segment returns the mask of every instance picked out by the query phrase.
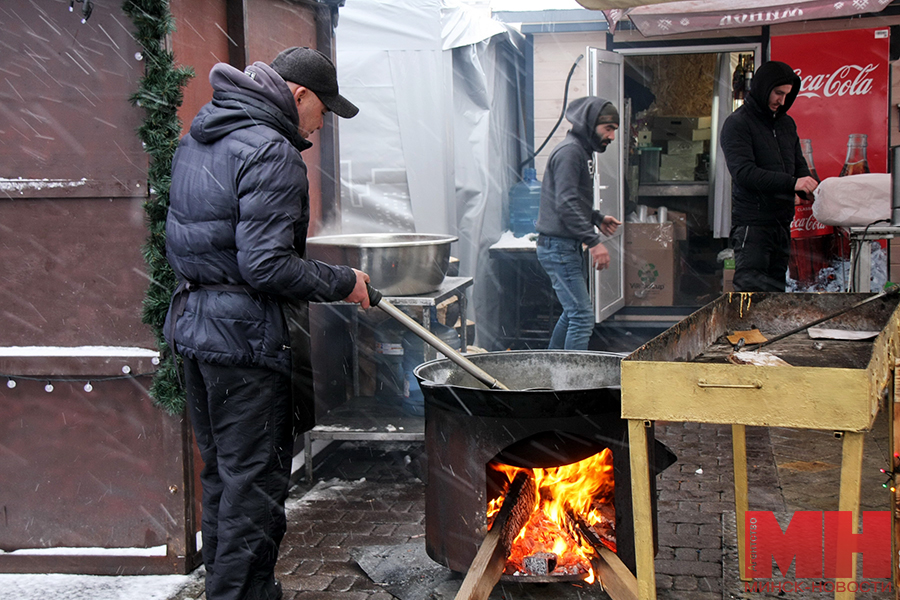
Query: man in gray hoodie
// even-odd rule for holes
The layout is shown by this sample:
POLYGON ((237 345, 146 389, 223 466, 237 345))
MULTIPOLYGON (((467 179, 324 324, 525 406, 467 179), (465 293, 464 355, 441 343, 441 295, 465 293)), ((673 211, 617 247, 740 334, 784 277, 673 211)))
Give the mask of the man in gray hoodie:
POLYGON ((242 71, 221 62, 209 72, 214 99, 200 110, 174 155, 167 226, 167 258, 179 281, 165 324, 168 346, 182 356, 189 416, 203 461, 202 532, 207 600, 278 600, 283 593, 273 573, 286 525, 284 506, 288 491, 294 436, 314 426, 306 302, 342 300, 368 306, 367 275, 347 266, 334 266, 304 258, 310 210, 307 168, 300 153, 313 145, 306 139, 321 126, 328 111, 349 119, 359 110, 339 94, 334 63, 314 49, 294 47, 281 52, 270 65, 257 61, 242 71))
POLYGON ((586 350, 594 327, 593 311, 587 285, 583 247, 588 249, 592 266, 600 271, 609 266, 610 257, 595 227, 608 236, 613 234, 621 222, 611 216, 605 216, 593 209, 593 157, 595 152, 602 153, 613 140, 619 125, 618 111, 612 103, 599 97, 583 97, 572 101, 566 111, 566 118, 573 124, 565 138, 552 151, 543 177, 539 215, 535 225, 538 232, 537 257, 548 275, 562 307, 562 313, 551 335, 549 349, 586 350))

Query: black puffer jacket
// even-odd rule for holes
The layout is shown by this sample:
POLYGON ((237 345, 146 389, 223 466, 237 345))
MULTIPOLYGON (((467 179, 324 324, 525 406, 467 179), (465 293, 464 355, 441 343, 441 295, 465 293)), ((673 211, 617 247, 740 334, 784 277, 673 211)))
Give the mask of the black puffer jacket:
MULTIPOLYGON (((289 372, 291 366, 290 341, 281 304, 307 300, 334 301, 348 297, 356 282, 352 269, 303 259, 309 216, 308 180, 300 151, 312 145, 299 136, 296 104, 286 83, 266 64, 257 62, 242 72, 225 64, 217 64, 209 74, 214 91, 213 101, 203 107, 192 123, 190 134, 182 139, 173 161, 170 205, 166 227, 168 260, 180 280, 200 285, 198 290, 189 293, 183 313, 176 320, 173 339, 168 340, 179 353, 200 360, 224 365, 263 366, 289 372), (223 284, 243 287, 235 292, 204 288, 223 284)), ((170 308, 166 329, 168 333, 173 314, 170 308)))
POLYGON ((572 101, 566 111, 566 118, 572 123, 572 127, 567 133, 565 139, 556 146, 549 157, 542 184, 540 205, 536 228, 539 233, 550 236, 575 239, 590 247, 600 244, 601 239, 594 227, 602 223, 603 215, 593 209, 593 182, 590 164, 594 152, 603 152, 605 148, 600 143, 595 131, 596 123, 602 109, 610 101, 597 97, 583 97, 572 101))
POLYGON ((795 122, 787 113, 800 90, 801 80, 786 63, 772 61, 764 64, 757 70, 750 93, 741 107, 726 119, 721 132, 721 145, 733 180, 732 199, 732 225, 789 225, 794 216, 794 187, 797 179, 810 174, 801 150, 795 122), (773 88, 790 83, 793 89, 785 98, 785 103, 774 114, 768 107, 768 100, 773 88))

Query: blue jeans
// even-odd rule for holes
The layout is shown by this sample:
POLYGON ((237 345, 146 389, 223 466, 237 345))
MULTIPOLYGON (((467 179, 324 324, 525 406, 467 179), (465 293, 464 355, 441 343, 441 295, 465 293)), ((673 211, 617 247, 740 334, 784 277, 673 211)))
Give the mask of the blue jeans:
POLYGON ((592 304, 587 285, 585 262, 581 243, 573 239, 541 235, 538 240, 537 249, 537 257, 550 279, 562 307, 562 313, 552 333, 549 345, 549 349, 587 350, 590 337, 594 328, 594 318, 592 304))

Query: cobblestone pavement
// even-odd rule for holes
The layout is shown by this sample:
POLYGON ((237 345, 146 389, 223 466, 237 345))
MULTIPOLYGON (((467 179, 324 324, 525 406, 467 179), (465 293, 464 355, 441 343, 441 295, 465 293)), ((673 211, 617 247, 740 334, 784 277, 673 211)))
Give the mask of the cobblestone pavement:
MULTIPOLYGON (((324 452, 316 469, 316 482, 301 481, 292 489, 289 504, 289 530, 283 544, 276 575, 284 584, 285 600, 391 600, 390 588, 373 581, 358 564, 359 553, 367 548, 421 546, 424 534, 424 483, 420 480, 422 444, 345 442, 324 452)), ((655 564, 659 600, 715 600, 737 598, 831 598, 833 593, 747 593, 737 577, 731 435, 731 426, 684 423, 657 423, 657 438, 674 451, 679 461, 658 477, 659 550, 655 564)), ((830 432, 747 427, 750 509, 774 511, 784 521, 794 510, 837 510, 841 444, 830 432)), ((888 465, 887 419, 879 418, 874 431, 867 434, 862 497, 864 510, 887 510, 889 498, 880 469, 888 465)), ((490 598, 608 598, 596 587, 553 584, 536 587, 503 585, 496 587, 490 598)), ((430 595, 436 599, 452 596, 459 583, 452 576, 430 595)), ((176 600, 202 598, 202 589, 197 584, 181 592, 176 600)), ((858 594, 857 598, 894 598, 888 593, 858 594)))

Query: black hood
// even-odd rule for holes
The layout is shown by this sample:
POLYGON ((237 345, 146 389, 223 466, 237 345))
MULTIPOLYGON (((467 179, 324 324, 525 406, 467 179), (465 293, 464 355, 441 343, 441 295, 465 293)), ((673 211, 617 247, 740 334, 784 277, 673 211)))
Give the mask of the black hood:
POLYGON ((191 136, 202 143, 210 143, 222 138, 235 130, 262 124, 272 128, 279 132, 301 151, 311 147, 311 143, 301 137, 298 130, 299 117, 294 99, 286 82, 265 63, 257 62, 242 71, 224 63, 219 63, 212 68, 209 78, 214 91, 213 100, 202 108, 193 121, 191 127, 191 136))
POLYGON ((750 93, 747 102, 756 110, 768 115, 772 114, 768 107, 768 99, 773 89, 781 85, 790 84, 792 88, 785 98, 784 104, 780 107, 775 115, 777 117, 785 113, 790 109, 800 90, 801 80, 791 67, 785 63, 777 61, 771 61, 765 63, 758 68, 752 81, 750 93))
POLYGON ((604 106, 612 102, 602 98, 591 96, 574 99, 569 105, 565 114, 567 120, 572 123, 571 133, 581 140, 584 145, 596 152, 604 152, 606 148, 601 142, 595 131, 597 120, 604 106))

